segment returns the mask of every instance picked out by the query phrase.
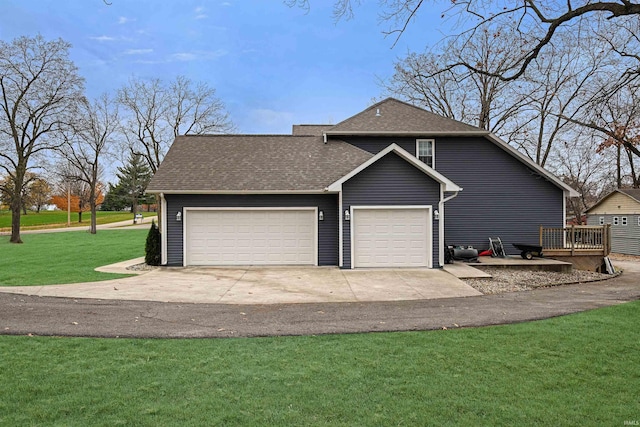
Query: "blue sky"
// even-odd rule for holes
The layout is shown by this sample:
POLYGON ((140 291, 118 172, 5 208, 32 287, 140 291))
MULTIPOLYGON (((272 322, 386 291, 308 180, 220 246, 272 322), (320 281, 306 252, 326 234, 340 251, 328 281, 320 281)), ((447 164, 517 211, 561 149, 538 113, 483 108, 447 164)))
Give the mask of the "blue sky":
POLYGON ((61 37, 72 44, 71 57, 86 80, 87 95, 92 98, 104 92, 114 92, 131 77, 171 79, 181 74, 195 81, 203 81, 214 87, 242 133, 290 133, 292 124, 313 123, 336 123, 366 108, 374 97, 380 97, 382 90, 377 81, 393 74, 393 61, 410 50, 419 51, 443 38, 438 29, 440 14, 437 9, 430 13, 422 12, 392 50, 393 38, 383 37, 384 24, 379 24, 376 1, 355 9, 356 19, 334 23, 332 16, 332 0, 311 0, 311 9, 289 8, 280 0, 220 0, 180 1, 112 0, 109 6, 100 0, 0 0, 0 38, 7 41, 19 36, 41 34, 48 39, 61 37))

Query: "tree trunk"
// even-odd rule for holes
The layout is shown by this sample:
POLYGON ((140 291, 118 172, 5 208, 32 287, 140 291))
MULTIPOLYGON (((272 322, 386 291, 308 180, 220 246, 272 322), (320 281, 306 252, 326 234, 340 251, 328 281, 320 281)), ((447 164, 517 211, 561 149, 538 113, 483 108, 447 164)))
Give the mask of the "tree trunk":
POLYGON ((19 161, 16 169, 16 173, 13 182, 14 187, 13 196, 11 199, 12 224, 12 228, 10 240, 11 243, 23 243, 20 234, 20 222, 22 203, 21 197, 25 174, 26 174, 26 163, 19 161))
POLYGON ((97 225, 96 210, 96 197, 95 186, 92 186, 90 192, 90 210, 91 214, 90 225, 90 233, 92 234, 96 234, 97 232, 97 228, 96 223, 97 225))
POLYGON ((82 223, 82 210, 79 210, 78 214, 79 220, 79 221, 77 222, 82 223))
POLYGON ((616 160, 617 172, 617 177, 616 184, 618 189, 622 187, 621 163, 621 148, 622 150, 621 144, 617 144, 617 156, 616 160))
POLYGON ((11 202, 12 222, 12 229, 10 241, 12 243, 23 243, 20 236, 20 226, 21 208, 21 204, 19 198, 14 197, 11 202))

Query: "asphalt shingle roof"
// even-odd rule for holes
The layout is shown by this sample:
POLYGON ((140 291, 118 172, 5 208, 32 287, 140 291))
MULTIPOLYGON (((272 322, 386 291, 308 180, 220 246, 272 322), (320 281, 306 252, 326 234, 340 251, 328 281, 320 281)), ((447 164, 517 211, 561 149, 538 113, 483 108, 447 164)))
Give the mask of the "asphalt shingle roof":
POLYGON ((372 157, 372 154, 339 140, 333 140, 325 144, 320 136, 265 135, 203 135, 199 136, 178 136, 146 190, 150 192, 206 192, 227 191, 232 192, 255 191, 321 191, 329 185, 372 157))
POLYGON ((426 134, 442 132, 459 133, 488 133, 479 128, 451 119, 433 113, 393 98, 388 98, 339 123, 326 131, 331 134, 363 132, 370 133, 378 132, 385 133, 421 133, 426 134))

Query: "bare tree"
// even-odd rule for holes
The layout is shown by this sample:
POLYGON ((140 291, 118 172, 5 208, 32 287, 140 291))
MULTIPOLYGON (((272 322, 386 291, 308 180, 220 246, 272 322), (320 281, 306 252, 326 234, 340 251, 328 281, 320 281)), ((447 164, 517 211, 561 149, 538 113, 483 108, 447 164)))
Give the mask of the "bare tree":
MULTIPOLYGON (((640 85, 632 84, 623 87, 610 95, 590 104, 590 108, 582 116, 567 119, 597 133, 601 136, 601 143, 596 146, 598 153, 613 147, 616 151, 617 185, 622 188, 627 176, 630 185, 636 188, 640 188, 640 177, 636 171, 635 160, 640 159, 640 85), (626 157, 628 169, 626 176, 623 170, 623 153, 626 157)), ((604 82, 602 91, 607 91, 608 84, 618 84, 614 82, 604 82)))
POLYGON ((80 193, 87 194, 86 201, 89 205, 91 213, 90 234, 97 234, 96 214, 98 201, 100 195, 102 163, 103 158, 108 155, 116 141, 114 137, 120 126, 117 105, 108 94, 104 94, 93 102, 85 100, 81 103, 78 113, 78 118, 73 127, 73 131, 66 136, 64 145, 60 147, 59 152, 71 167, 65 171, 65 180, 73 182, 80 182, 84 184, 84 190, 80 193))
POLYGON ((596 153, 594 149, 601 137, 598 133, 583 127, 577 127, 573 137, 562 141, 562 147, 550 156, 549 163, 556 173, 562 180, 580 193, 579 197, 567 198, 567 213, 575 218, 580 224, 582 216, 586 210, 592 206, 602 197, 607 194, 615 188, 615 184, 611 178, 612 164, 610 153, 596 153))
POLYGON ((235 129, 223 104, 215 95, 215 90, 204 83, 193 84, 187 77, 180 76, 170 83, 164 83, 160 79, 146 80, 132 78, 127 85, 119 90, 118 99, 124 110, 124 133, 127 139, 131 154, 143 156, 154 174, 175 137, 184 134, 229 133, 235 129))
MULTIPOLYGON (((165 83, 158 79, 146 80, 132 78, 126 86, 119 90, 118 99, 123 108, 124 118, 124 134, 127 140, 131 155, 143 157, 154 174, 171 144, 178 135, 187 134, 222 133, 234 132, 235 128, 221 100, 215 96, 215 90, 205 83, 195 84, 185 77, 180 76, 170 83, 165 83)), ((160 201, 156 200, 160 217, 160 201)))
MULTIPOLYGON (((70 121, 69 112, 75 110, 74 106, 81 99, 84 87, 82 78, 78 75, 76 67, 68 57, 70 44, 62 40, 46 41, 42 36, 18 38, 9 43, 0 40, 0 167, 9 175, 12 194, 17 195, 22 193, 25 183, 25 176, 32 160, 46 152, 58 148, 61 144, 61 138, 56 138, 67 126, 70 121)), ((11 201, 12 227, 10 243, 22 243, 20 231, 21 197, 13 197, 11 201)))
MULTIPOLYGON (((478 30, 488 27, 498 27, 515 23, 520 35, 517 46, 517 67, 496 72, 486 70, 473 63, 463 61, 452 63, 452 67, 461 66, 478 73, 483 73, 507 80, 515 80, 523 76, 533 61, 552 45, 558 34, 566 33, 593 39, 596 44, 591 48, 610 49, 629 60, 623 74, 637 76, 640 72, 640 56, 637 49, 638 39, 638 17, 640 13, 640 3, 628 0, 598 1, 583 1, 575 5, 573 1, 545 0, 519 0, 511 2, 484 0, 429 1, 423 0, 380 0, 380 19, 388 24, 388 29, 382 32, 387 36, 396 36, 395 44, 418 13, 429 13, 432 9, 429 5, 442 5, 441 17, 455 19, 453 26, 458 33, 457 37, 470 40, 478 30), (611 37, 623 28, 624 37, 611 37)), ((354 15, 354 6, 361 4, 360 0, 335 0, 334 5, 334 20, 351 19, 354 15)), ((287 5, 309 8, 312 0, 285 0, 287 5)))
POLYGON ((561 141, 573 139, 581 132, 578 125, 570 120, 588 111, 598 95, 600 86, 597 81, 607 76, 616 79, 611 62, 606 54, 600 51, 582 52, 580 41, 570 37, 558 37, 559 43, 539 57, 533 62, 524 78, 515 86, 525 101, 519 111, 517 119, 520 123, 516 131, 511 133, 510 142, 524 152, 534 161, 544 167, 554 149, 564 150, 561 141))
POLYGON ((383 84, 387 91, 444 116, 472 124, 499 134, 521 106, 512 88, 513 84, 495 77, 458 68, 449 68, 448 63, 462 59, 479 65, 486 71, 498 72, 513 67, 512 42, 506 43, 501 34, 509 29, 491 31, 487 30, 477 33, 477 37, 464 43, 457 40, 452 40, 441 46, 439 50, 422 54, 411 53, 403 60, 395 64, 395 72, 389 81, 383 84))

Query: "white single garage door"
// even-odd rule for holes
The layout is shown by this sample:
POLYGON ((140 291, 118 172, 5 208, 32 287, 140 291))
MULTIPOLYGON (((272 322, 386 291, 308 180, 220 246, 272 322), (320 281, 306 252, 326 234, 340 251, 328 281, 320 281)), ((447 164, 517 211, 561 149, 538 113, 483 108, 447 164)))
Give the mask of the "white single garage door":
POLYGON ((317 265, 315 209, 273 209, 187 210, 185 214, 185 265, 317 265))
POLYGON ((352 224, 354 228, 353 243, 353 267, 430 267, 431 245, 430 208, 358 208, 354 207, 353 212, 352 224))

